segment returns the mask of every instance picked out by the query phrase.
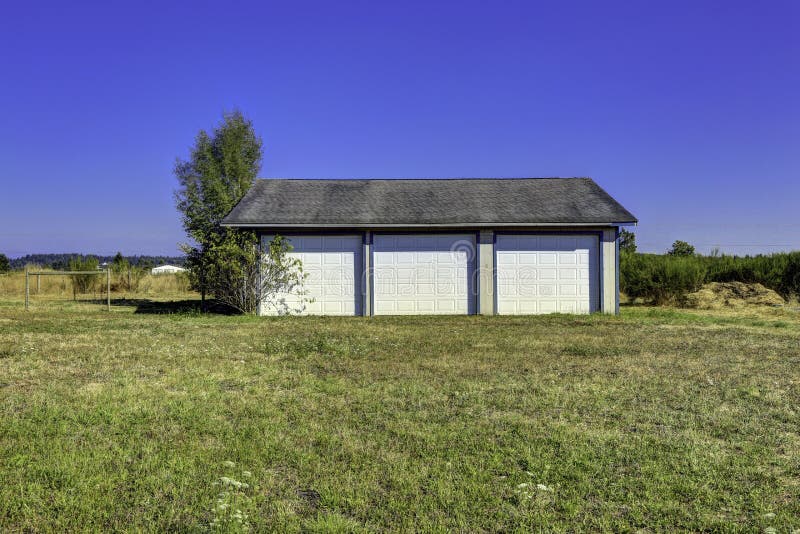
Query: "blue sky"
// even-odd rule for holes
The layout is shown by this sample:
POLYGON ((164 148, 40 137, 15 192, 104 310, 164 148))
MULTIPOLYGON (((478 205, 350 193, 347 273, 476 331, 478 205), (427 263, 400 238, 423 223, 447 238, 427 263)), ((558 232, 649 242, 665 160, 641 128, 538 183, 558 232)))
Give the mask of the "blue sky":
POLYGON ((237 107, 252 119, 266 146, 262 177, 374 177, 591 176, 641 219, 636 231, 641 250, 662 252, 674 239, 685 239, 705 252, 718 244, 724 252, 751 253, 800 248, 800 2, 512 2, 403 2, 190 2, 6 3, 0 23, 0 251, 12 256, 35 252, 174 253, 184 238, 171 195, 176 185, 171 172, 176 157, 185 157, 198 129, 213 127, 224 111, 237 107))

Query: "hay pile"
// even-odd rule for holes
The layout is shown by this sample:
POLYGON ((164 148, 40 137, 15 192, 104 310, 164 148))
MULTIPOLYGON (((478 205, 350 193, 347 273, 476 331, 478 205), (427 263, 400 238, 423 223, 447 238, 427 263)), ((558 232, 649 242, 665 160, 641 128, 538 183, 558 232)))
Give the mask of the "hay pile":
POLYGON ((682 306, 701 309, 718 309, 728 307, 737 308, 751 306, 782 306, 786 303, 778 293, 757 283, 727 282, 713 282, 704 285, 700 290, 685 295, 682 300, 682 306))

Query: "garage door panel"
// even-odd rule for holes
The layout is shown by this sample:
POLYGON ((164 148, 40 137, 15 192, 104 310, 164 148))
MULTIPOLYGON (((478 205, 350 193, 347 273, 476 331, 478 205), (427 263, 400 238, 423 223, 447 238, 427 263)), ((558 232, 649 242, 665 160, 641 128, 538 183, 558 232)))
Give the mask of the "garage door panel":
POLYGON ((557 310, 557 302, 553 300, 541 300, 536 303, 537 305, 537 310, 535 313, 545 314, 550 313, 555 313, 557 310))
POLYGON ((293 252, 291 254, 301 260, 305 269, 310 269, 319 268, 322 264, 322 255, 319 253, 301 253, 293 252))
POLYGON ((417 281, 420 282, 429 283, 427 282, 433 283, 436 279, 436 270, 432 267, 428 267, 422 266, 414 272, 414 277, 415 275, 417 281))
POLYGON ((395 294, 396 290, 396 284, 389 282, 374 283, 374 290, 377 294, 378 292, 386 294, 395 294))
POLYGON ((431 314, 435 313, 436 309, 436 305, 433 299, 428 300, 424 299, 421 299, 417 302, 416 309, 412 306, 403 311, 415 311, 422 314, 431 314))
POLYGON ((393 257, 394 261, 393 263, 400 265, 413 265, 415 259, 413 253, 409 252, 398 252, 390 254, 393 257))
POLYGON ((513 255, 504 255, 502 256, 498 256, 497 261, 498 261, 498 265, 516 265, 517 261, 517 257, 513 255))
POLYGON ((578 262, 577 255, 578 254, 565 252, 557 256, 559 265, 577 265, 578 262))
POLYGON ((514 304, 506 302, 507 303, 499 303, 497 309, 497 314, 514 314, 515 312, 514 304))
POLYGON ((410 267, 399 267, 393 272, 396 276, 399 283, 409 284, 413 282, 415 273, 414 269, 410 267))
MULTIPOLYGON (((344 259, 343 254, 323 254, 323 264, 327 266, 334 265, 341 266, 344 259)), ((349 259, 352 261, 352 258, 346 258, 349 259)))
MULTIPOLYGON (((300 260, 306 277, 303 288, 306 292, 305 301, 295 294, 280 295, 271 302, 262 304, 261 313, 267 315, 278 315, 288 313, 298 313, 310 315, 356 315, 361 313, 360 285, 362 269, 362 236, 284 236, 294 249, 287 256, 300 260)), ((262 246, 267 247, 272 236, 262 236, 262 246)))
POLYGON ((374 308, 376 314, 435 314, 474 313, 475 296, 470 284, 470 277, 474 271, 475 252, 475 241, 472 235, 404 235, 400 236, 376 234, 373 241, 374 287, 374 308), (387 280, 396 281, 394 288, 383 282, 387 280))
MULTIPOLYGON (((341 285, 332 284, 325 284, 323 287, 323 295, 326 297, 355 297, 354 287, 343 284, 341 285)), ((338 301, 340 299, 333 299, 334 301, 338 301)))
MULTIPOLYGON (((306 285, 322 284, 323 280, 323 274, 322 270, 313 266, 308 266, 304 261, 303 264, 304 272, 306 275, 306 285)), ((303 261, 301 258, 301 262, 303 261)))
POLYGON ((408 283, 397 283, 395 294, 392 294, 393 297, 402 298, 407 300, 407 297, 413 296, 418 292, 417 289, 416 284, 408 283))
POLYGON ((405 301, 401 300, 396 302, 392 308, 397 312, 402 313, 414 312, 414 303, 410 301, 405 301))
MULTIPOLYGON (((442 281, 437 281, 434 285, 435 295, 454 295, 457 290, 456 285, 453 283, 442 281)), ((445 300, 444 298, 440 300, 445 300)))
POLYGON ((497 289, 498 295, 502 297, 509 296, 516 296, 518 287, 517 284, 511 283, 512 284, 498 283, 497 289))
POLYGON ((528 282, 530 283, 521 283, 516 285, 515 291, 513 294, 520 297, 534 297, 538 295, 538 287, 536 284, 528 282))
POLYGON ((560 270, 560 274, 559 278, 562 280, 579 280, 579 269, 564 268, 560 270))
POLYGON ((538 265, 557 265, 557 257, 555 253, 544 252, 540 252, 538 255, 538 265))
POLYGON ((551 268, 542 268, 537 271, 536 279, 541 280, 557 280, 557 273, 558 273, 557 269, 551 268))
POLYGON ((497 235, 496 246, 497 313, 502 314, 561 313, 588 313, 599 308, 599 241, 597 237, 589 235, 566 236, 546 235, 517 235, 511 236, 497 235))
MULTIPOLYGON (((307 291, 309 295, 318 295, 323 293, 324 289, 324 284, 310 284, 306 283, 304 286, 305 291, 307 291)), ((294 301, 300 301, 299 297, 292 295, 283 295, 284 298, 292 299, 294 301)))
POLYGON ((395 261, 394 257, 390 254, 385 255, 377 256, 374 259, 374 265, 377 267, 383 265, 394 265, 395 261))
POLYGON ((435 283, 418 283, 416 287, 418 295, 425 296, 433 296, 436 294, 435 287, 435 283))
POLYGON ((376 268, 373 271, 373 279, 376 284, 381 283, 394 281, 397 279, 397 275, 396 270, 390 269, 378 269, 376 264, 376 268))
POLYGON ((435 276, 438 281, 454 281, 465 273, 461 271, 455 267, 439 266, 435 272, 435 276))
POLYGON ((445 252, 436 252, 436 261, 438 265, 457 265, 458 263, 455 253, 445 252))
MULTIPOLYGON (((317 302, 310 302, 305 304, 305 314, 319 315, 322 311, 321 304, 317 302)), ((285 305, 295 308, 298 303, 297 299, 287 299, 285 305)))
POLYGON ((578 290, 576 285, 570 284, 559 284, 559 292, 558 297, 578 297, 578 290))
POLYGON ((546 297, 553 297, 557 295, 557 289, 555 284, 540 284, 537 286, 538 292, 537 296, 546 297))

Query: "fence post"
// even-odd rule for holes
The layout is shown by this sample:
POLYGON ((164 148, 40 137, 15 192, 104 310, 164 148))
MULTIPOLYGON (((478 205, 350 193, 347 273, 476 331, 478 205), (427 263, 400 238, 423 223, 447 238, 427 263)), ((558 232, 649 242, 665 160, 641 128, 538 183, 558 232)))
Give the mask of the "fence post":
POLYGON ((25 276, 25 310, 27 311, 29 308, 29 273, 27 268, 26 267, 25 276))
POLYGON ((39 274, 37 274, 37 288, 36 293, 37 295, 40 293, 40 289, 41 275, 39 274))
POLYGON ((106 270, 107 274, 107 311, 111 311, 110 287, 110 267, 107 266, 106 270))

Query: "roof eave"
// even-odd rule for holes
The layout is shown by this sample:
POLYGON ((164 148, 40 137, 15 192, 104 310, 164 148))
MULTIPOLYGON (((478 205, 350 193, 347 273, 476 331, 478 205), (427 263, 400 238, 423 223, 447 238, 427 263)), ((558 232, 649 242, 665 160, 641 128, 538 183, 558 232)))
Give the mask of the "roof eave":
POLYGON ((361 223, 339 224, 315 223, 247 223, 237 222, 221 223, 222 227, 245 228, 357 228, 372 229, 395 228, 484 228, 511 227, 551 227, 558 226, 581 227, 606 226, 625 226, 638 224, 637 220, 631 221, 610 221, 576 222, 499 223, 489 223, 481 222, 429 224, 365 224, 361 223))

